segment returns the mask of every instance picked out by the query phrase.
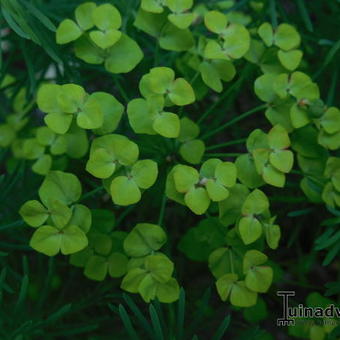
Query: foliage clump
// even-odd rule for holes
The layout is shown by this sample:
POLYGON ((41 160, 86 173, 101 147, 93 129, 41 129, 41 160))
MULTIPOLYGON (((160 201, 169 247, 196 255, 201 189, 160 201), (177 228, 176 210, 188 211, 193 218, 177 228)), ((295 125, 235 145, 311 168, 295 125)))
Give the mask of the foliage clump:
MULTIPOLYGON (((17 164, 26 164, 39 179, 37 194, 26 198, 18 211, 23 221, 34 230, 28 243, 32 249, 50 257, 60 254, 69 256, 67 264, 81 269, 84 276, 93 281, 113 281, 118 291, 139 294, 145 303, 183 303, 183 287, 190 289, 182 266, 190 266, 189 261, 203 263, 221 301, 234 310, 242 310, 246 322, 257 323, 265 319, 273 286, 280 287, 287 281, 283 271, 288 269, 280 258, 282 250, 294 244, 302 222, 298 223, 288 242, 286 209, 283 204, 303 203, 303 207, 288 213, 288 217, 303 217, 315 209, 324 211, 327 216, 314 236, 311 253, 327 250, 323 265, 332 263, 340 252, 338 223, 340 214, 340 112, 334 101, 335 84, 327 95, 313 70, 307 36, 285 16, 278 16, 275 5, 280 1, 237 1, 141 0, 127 11, 121 3, 79 2, 54 22, 34 6, 32 13, 52 35, 53 43, 42 46, 48 54, 47 68, 38 72, 31 67, 27 84, 10 74, 2 77, 0 87, 8 107, 0 128, 0 147, 6 155, 6 172, 15 173, 17 164), (45 76, 52 65, 55 71, 52 77, 45 76), (225 147, 234 152, 210 152, 225 147)), ((28 40, 26 29, 34 43, 40 44, 41 37, 17 20, 19 11, 5 2, 2 14, 15 33, 28 40)), ((289 328, 289 335, 324 340, 334 329, 311 323, 308 328, 289 328)), ((306 304, 321 303, 327 307, 332 301, 311 292, 306 304)), ((327 58, 332 60, 340 45, 334 42, 327 58)), ((311 24, 305 10, 301 10, 309 30, 311 24)), ((131 327, 120 308, 126 328, 131 327)), ((26 53, 24 57, 28 65, 32 64, 26 53)), ((297 7, 304 9, 302 0, 297 7)), ((303 279, 302 286, 309 287, 303 279)))

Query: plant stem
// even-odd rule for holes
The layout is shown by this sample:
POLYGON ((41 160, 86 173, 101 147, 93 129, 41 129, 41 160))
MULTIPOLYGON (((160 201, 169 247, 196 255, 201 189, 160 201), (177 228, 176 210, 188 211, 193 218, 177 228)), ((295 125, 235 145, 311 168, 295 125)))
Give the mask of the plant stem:
POLYGON ((123 211, 117 219, 116 222, 117 227, 122 221, 130 212, 130 211, 134 209, 135 205, 132 205, 130 206, 123 211))
POLYGON ((165 214, 165 210, 167 199, 166 195, 164 194, 162 199, 160 213, 158 221, 158 225, 161 226, 163 225, 164 216, 165 214))
POLYGON ((299 170, 294 170, 294 169, 290 171, 290 173, 299 175, 304 176, 306 175, 301 171, 299 170))
POLYGON ((226 92, 214 103, 209 107, 207 111, 203 114, 197 122, 197 124, 201 124, 215 109, 229 94, 234 90, 235 90, 240 83, 241 83, 242 77, 240 77, 233 85, 228 88, 226 92))
POLYGON ((129 97, 126 92, 121 85, 119 80, 116 76, 115 79, 115 83, 122 97, 126 102, 127 104, 129 101, 129 97))
POLYGON ((328 106, 331 106, 333 103, 335 95, 337 84, 338 75, 339 71, 339 66, 337 66, 334 73, 333 74, 331 81, 330 88, 328 92, 328 94, 326 102, 328 106))
POLYGON ((200 74, 200 73, 201 72, 197 71, 190 81, 191 86, 192 85, 198 77, 200 74))
POLYGON ((104 186, 100 186, 96 188, 89 192, 84 194, 80 199, 80 201, 87 199, 90 197, 94 196, 97 193, 104 189, 104 186))
POLYGON ((22 220, 17 220, 17 221, 4 225, 0 226, 0 231, 4 231, 2 230, 18 227, 24 225, 24 221, 22 220))
POLYGON ((277 19, 276 3, 276 0, 270 0, 269 7, 271 19, 272 25, 275 30, 278 24, 277 19))
POLYGON ((229 258, 231 270, 232 273, 234 273, 234 270, 233 257, 232 251, 229 249, 229 258))
POLYGON ((266 104, 262 104, 262 105, 256 107, 240 115, 229 121, 223 125, 209 132, 200 138, 203 140, 204 140, 212 136, 230 126, 247 117, 252 114, 262 110, 267 106, 266 104))
POLYGON ((154 61, 153 66, 156 67, 158 66, 159 60, 159 44, 157 40, 154 56, 154 61))
POLYGON ((297 0, 297 5, 301 14, 303 20, 307 29, 309 32, 313 32, 313 25, 310 18, 308 11, 305 4, 304 0, 297 0))
POLYGON ((229 13, 230 12, 235 11, 245 6, 250 0, 242 0, 238 2, 236 2, 236 4, 225 11, 225 13, 229 13))
POLYGON ((244 153, 206 153, 205 156, 208 157, 236 157, 241 155, 244 153))
POLYGON ((207 151, 213 150, 217 149, 221 147, 229 146, 237 144, 240 144, 246 142, 247 139, 245 138, 241 138, 243 139, 238 139, 234 140, 224 143, 213 145, 206 148, 207 151))

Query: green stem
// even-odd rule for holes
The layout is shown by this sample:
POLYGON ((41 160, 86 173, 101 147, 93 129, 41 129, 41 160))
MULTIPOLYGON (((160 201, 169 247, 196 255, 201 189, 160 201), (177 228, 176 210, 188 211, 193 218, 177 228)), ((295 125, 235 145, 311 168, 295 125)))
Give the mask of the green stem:
POLYGON ((240 0, 242 1, 236 2, 236 4, 225 11, 225 13, 227 13, 238 10, 245 6, 250 0, 240 0))
POLYGON ((115 83, 123 99, 128 103, 129 101, 129 97, 126 92, 121 85, 119 80, 116 76, 115 81, 115 83))
POLYGON ((256 107, 238 116, 217 128, 209 132, 200 138, 203 140, 207 139, 212 136, 228 127, 233 125, 239 121, 251 115, 252 114, 262 110, 268 106, 266 104, 262 104, 262 105, 256 107))
POLYGON ((17 221, 4 225, 0 226, 0 231, 4 231, 2 230, 18 227, 24 225, 24 221, 22 220, 17 220, 17 221))
POLYGON ((154 67, 158 66, 159 60, 160 45, 159 40, 162 36, 166 27, 167 27, 167 23, 165 23, 162 27, 159 33, 158 39, 156 41, 156 46, 154 56, 154 67))
POLYGON ((277 17, 276 4, 276 0, 270 0, 269 7, 271 19, 272 25, 275 30, 278 24, 277 17))
POLYGON ((163 225, 163 222, 165 214, 165 210, 167 199, 166 195, 164 194, 162 199, 160 213, 158 221, 158 225, 161 226, 163 225))
POLYGON ((175 316, 174 305, 172 304, 170 304, 168 310, 168 323, 170 327, 169 326, 168 332, 170 333, 169 335, 169 339, 175 339, 173 332, 173 331, 175 328, 175 316))
POLYGON ((233 257, 231 249, 229 249, 229 259, 232 273, 234 273, 234 270, 233 257))
POLYGON ((219 98, 216 102, 211 105, 208 109, 200 118, 197 122, 197 124, 201 124, 220 104, 220 103, 224 101, 224 99, 228 97, 229 94, 235 90, 242 81, 242 77, 240 77, 233 85, 229 87, 227 91, 221 96, 219 98))
POLYGON ((156 67, 158 65, 159 61, 159 43, 157 40, 154 56, 154 62, 153 66, 156 67))
POLYGON ((206 148, 207 151, 213 150, 217 149, 221 147, 232 146, 230 145, 240 144, 246 142, 247 139, 245 138, 241 138, 243 139, 239 139, 233 140, 229 142, 213 145, 206 148))
POLYGON ((119 225, 122 221, 130 212, 130 211, 134 209, 135 205, 132 205, 130 206, 124 210, 125 211, 121 213, 119 217, 120 218, 117 218, 116 222, 116 226, 120 226, 119 225))
POLYGON ((327 53, 321 66, 318 70, 312 77, 313 80, 315 81, 324 71, 329 64, 334 61, 340 48, 340 39, 334 43, 327 53))
POLYGON ((299 175, 303 176, 307 175, 302 172, 303 171, 295 170, 294 169, 290 171, 290 173, 299 175))
POLYGON ((305 4, 304 0, 297 0, 297 5, 301 14, 303 20, 307 29, 309 32, 313 32, 313 25, 310 18, 308 11, 305 4))
POLYGON ((236 157, 241 155, 244 153, 206 153, 205 156, 206 157, 212 158, 213 157, 236 157))
POLYGON ((335 95, 337 84, 338 75, 339 71, 339 67, 337 66, 334 73, 333 74, 331 82, 329 91, 328 92, 327 100, 326 102, 328 106, 331 106, 333 103, 335 95))
POLYGON ((198 77, 200 74, 199 69, 195 74, 190 81, 191 86, 192 85, 198 77))
POLYGON ((96 188, 89 192, 84 194, 80 199, 80 201, 87 199, 93 196, 97 193, 104 189, 104 186, 100 186, 96 188))

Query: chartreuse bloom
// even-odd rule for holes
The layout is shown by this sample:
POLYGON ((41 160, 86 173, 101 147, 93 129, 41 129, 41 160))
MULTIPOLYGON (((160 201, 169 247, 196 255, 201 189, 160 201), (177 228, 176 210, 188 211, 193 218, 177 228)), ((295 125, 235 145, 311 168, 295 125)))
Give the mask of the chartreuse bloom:
POLYGON ((116 7, 110 4, 104 4, 95 8, 92 13, 92 18, 93 22, 97 29, 90 32, 89 35, 90 39, 98 46, 103 49, 109 48, 115 44, 120 39, 122 34, 119 30, 121 26, 122 21, 121 16, 119 12, 116 7))
POLYGON ((32 166, 32 169, 36 174, 45 175, 52 169, 54 164, 60 159, 60 156, 66 155, 71 158, 78 159, 82 157, 87 153, 89 144, 86 132, 74 123, 66 134, 55 134, 52 130, 45 126, 39 127, 35 132, 36 138, 22 139, 21 144, 22 149, 19 156, 22 158, 36 160, 32 166))
POLYGON ((121 284, 121 288, 131 293, 139 293, 147 303, 156 298, 161 302, 166 303, 170 303, 178 299, 179 295, 179 286, 175 278, 173 278, 174 264, 167 256, 158 251, 166 242, 167 238, 165 233, 162 228, 157 225, 145 223, 140 223, 135 226, 125 239, 123 245, 125 253, 130 257, 127 274, 124 277, 121 284))
POLYGON ((240 307, 249 307, 255 305, 257 300, 257 292, 252 291, 248 288, 243 280, 239 280, 238 274, 230 273, 231 274, 226 274, 219 278, 216 282, 216 286, 218 293, 223 301, 225 301, 229 298, 232 305, 240 307))
POLYGON ((171 12, 167 17, 169 21, 175 26, 180 29, 185 29, 189 27, 195 18, 194 13, 190 13, 189 11, 193 5, 193 0, 142 0, 141 4, 141 8, 143 11, 158 14, 163 13, 166 5, 171 12))
POLYGON ((238 228, 241 238, 246 245, 255 242, 262 234, 263 230, 261 221, 259 217, 262 214, 267 214, 269 207, 269 202, 267 196, 261 191, 256 189, 248 195, 243 205, 241 210, 242 216, 238 223, 238 228))
POLYGON ((235 185, 237 172, 234 164, 230 162, 223 162, 218 159, 210 159, 205 162, 202 165, 199 173, 195 168, 184 165, 177 165, 172 169, 167 178, 166 193, 169 198, 188 206, 190 210, 199 215, 204 214, 209 207, 211 201, 218 202, 227 198, 229 194, 229 189, 235 185))
POLYGON ((285 51, 279 50, 277 54, 278 58, 281 63, 286 69, 290 71, 294 71, 300 65, 302 58, 303 54, 301 50, 297 50, 285 51))
POLYGON ((332 150, 336 150, 340 148, 340 110, 335 107, 329 107, 324 113, 317 121, 317 123, 320 127, 320 131, 319 133, 318 140, 319 144, 328 149, 332 150))
POLYGON ((134 163, 131 167, 125 168, 126 172, 126 175, 119 175, 113 178, 111 183, 110 190, 112 197, 114 203, 120 205, 128 205, 136 203, 141 200, 141 189, 144 190, 150 188, 155 182, 157 178, 158 174, 158 170, 157 163, 152 160, 145 159, 147 160, 139 160, 134 163))
POLYGON ((159 44, 162 49, 180 52, 181 51, 187 51, 193 47, 195 42, 192 33, 188 28, 193 22, 197 16, 194 12, 189 11, 193 4, 193 0, 143 0, 136 16, 134 26, 157 39, 159 44))
POLYGON ((201 140, 196 138, 200 135, 200 130, 199 126, 190 119, 185 117, 180 120, 180 131, 179 135, 177 139, 181 144, 179 149, 179 153, 183 159, 189 163, 194 164, 199 164, 201 161, 205 151, 205 143, 201 140))
POLYGON ((63 20, 59 25, 56 32, 56 41, 59 45, 74 42, 76 56, 86 62, 93 64, 99 64, 104 63, 107 70, 113 73, 126 73, 131 71, 140 62, 143 57, 143 52, 135 41, 119 30, 122 24, 122 19, 120 13, 114 5, 108 3, 97 6, 94 2, 85 2, 77 7, 75 11, 75 20, 69 19, 63 20))
POLYGON ((129 102, 127 112, 128 112, 129 122, 132 128, 136 133, 153 134, 158 134, 167 138, 174 138, 178 137, 180 129, 180 118, 174 113, 165 111, 165 104, 163 96, 155 96, 146 99, 140 98, 134 99, 129 102))
POLYGON ((137 145, 124 136, 115 134, 110 134, 104 136, 98 137, 93 140, 90 150, 90 156, 86 166, 86 170, 96 177, 102 179, 109 178, 115 171, 118 166, 127 166, 131 165, 137 161, 139 154, 139 149, 137 145))
POLYGON ((166 3, 168 7, 172 13, 168 15, 168 20, 174 25, 180 29, 185 29, 189 27, 195 18, 195 17, 194 13, 189 12, 193 4, 193 0, 167 0, 166 3))
POLYGON ((67 151, 68 145, 68 141, 66 135, 58 135, 46 126, 41 126, 36 131, 36 138, 32 143, 29 139, 24 142, 23 147, 29 152, 28 150, 34 150, 34 147, 38 148, 42 146, 44 148, 42 153, 37 153, 38 158, 32 166, 32 170, 37 173, 41 175, 46 175, 50 170, 52 166, 52 156, 57 156, 65 154, 67 151))
POLYGON ((73 265, 84 269, 84 275, 90 279, 98 281, 103 281, 108 275, 113 278, 118 278, 124 276, 127 270, 128 258, 124 252, 123 245, 124 240, 127 236, 127 232, 117 231, 113 231, 114 225, 114 215, 111 211, 99 209, 92 210, 93 218, 92 226, 88 236, 89 242, 86 248, 70 256, 70 263, 73 265))
POLYGON ((29 138, 21 139, 17 139, 13 142, 12 147, 12 152, 15 158, 20 159, 26 159, 34 162, 32 166, 32 170, 36 173, 42 175, 46 175, 50 171, 52 164, 52 157, 48 154, 46 154, 46 147, 38 142, 37 138, 31 137, 29 138))
MULTIPOLYGON (((232 305, 239 307, 249 307, 255 305, 258 297, 258 293, 263 293, 268 291, 273 279, 273 271, 271 267, 265 264, 268 259, 266 255, 255 249, 250 249, 246 247, 240 239, 238 231, 234 228, 225 233, 220 245, 215 248, 210 254, 208 259, 209 267, 216 280, 216 285, 218 293, 223 301, 229 299, 232 305)), ((241 209, 239 205, 235 204, 234 209, 238 210, 237 215, 241 214, 241 209)), ((229 214, 233 212, 231 204, 229 207, 229 214)), ((231 195, 229 200, 232 205, 233 200, 231 195)), ((256 210, 261 211, 260 204, 256 210)), ((211 233, 209 238, 214 237, 211 233)), ((218 231, 215 228, 215 233, 218 231)))
POLYGON ((319 87, 313 82, 309 76, 301 72, 297 71, 291 74, 283 73, 279 74, 267 73, 256 79, 254 86, 255 92, 260 99, 270 104, 266 112, 266 117, 274 124, 280 124, 290 131, 294 129, 300 128, 308 124, 314 119, 316 114, 320 114, 324 111, 324 107, 319 99, 319 87))
POLYGON ((52 155, 60 155, 66 152, 67 150, 67 139, 65 135, 58 135, 51 130, 51 129, 46 126, 42 126, 37 129, 36 134, 37 139, 38 143, 46 147, 49 147, 50 151, 52 155))
POLYGON ((204 13, 204 23, 208 30, 218 35, 219 39, 215 40, 209 39, 200 41, 202 46, 198 46, 199 53, 203 59, 198 65, 198 69, 205 84, 216 92, 221 92, 223 88, 222 80, 223 81, 227 82, 232 80, 236 73, 235 67, 231 61, 234 59, 238 59, 244 57, 250 48, 250 35, 246 27, 239 23, 233 22, 229 22, 227 16, 221 12, 215 10, 204 13))
POLYGON ((93 140, 90 151, 90 156, 85 169, 97 178, 106 179, 110 181, 109 189, 114 203, 123 206, 137 203, 141 198, 141 189, 149 189, 155 182, 158 175, 158 168, 157 163, 152 160, 138 160, 139 153, 139 149, 137 145, 124 136, 115 134, 112 134, 99 137, 93 140))
POLYGON ((263 265, 268 259, 266 255, 257 250, 249 250, 244 254, 243 261, 243 270, 244 280, 239 280, 239 275, 233 272, 225 274, 219 277, 216 283, 217 290, 222 300, 225 301, 229 298, 232 305, 240 307, 249 307, 255 305, 257 300, 257 293, 262 293, 267 292, 272 282, 273 276, 273 271, 271 267, 263 265))
POLYGON ((24 114, 20 113, 13 113, 6 116, 6 120, 4 124, 0 124, 0 147, 2 148, 6 148, 12 145, 12 144, 17 138, 18 133, 23 129, 28 122, 28 119, 24 114))
POLYGON ((250 36, 248 31, 243 25, 239 24, 228 23, 227 17, 222 13, 218 11, 208 11, 204 17, 204 23, 208 30, 216 34, 218 34, 222 41, 221 45, 218 41, 213 40, 209 41, 205 48, 205 57, 212 59, 223 59, 227 60, 240 58, 245 55, 249 48, 250 42, 250 36))
POLYGON ((210 270, 216 279, 216 285, 218 293, 223 301, 229 299, 232 305, 239 307, 249 307, 255 305, 258 297, 258 293, 263 293, 267 291, 272 283, 273 275, 273 271, 271 267, 266 264, 267 260, 267 256, 261 252, 255 249, 248 250, 239 238, 235 229, 230 229, 223 238, 225 244, 221 247, 218 247, 210 253, 208 260, 210 270))
POLYGON ((267 212, 269 208, 269 203, 268 199, 262 191, 256 189, 248 195, 243 205, 241 210, 242 216, 238 223, 238 227, 240 235, 244 243, 247 244, 253 243, 255 241, 261 236, 262 232, 262 225, 259 219, 259 216, 267 212))
POLYGON ((27 94, 26 88, 20 88, 18 92, 14 91, 10 88, 4 90, 2 89, 13 84, 16 80, 12 75, 6 74, 3 78, 0 84, 0 89, 6 97, 11 98, 11 111, 6 114, 4 123, 0 123, 0 148, 7 148, 11 146, 16 141, 21 130, 23 130, 29 121, 27 113, 32 107, 34 105, 34 101, 27 102, 26 98, 27 94))
POLYGON ((166 3, 166 0, 142 0, 141 3, 141 7, 144 11, 152 13, 161 13, 164 11, 164 7, 166 3))
POLYGON ((190 84, 183 78, 175 78, 175 72, 171 68, 165 67, 154 67, 146 74, 142 78, 139 84, 140 91, 144 98, 150 98, 162 96, 164 99, 167 106, 175 105, 182 106, 190 104, 195 101, 195 95, 193 90, 190 84))
POLYGON ((253 291, 261 293, 267 292, 272 282, 273 276, 273 269, 269 266, 263 265, 267 262, 268 258, 266 255, 257 250, 248 250, 244 256, 243 261, 243 271, 245 275, 245 283, 247 287, 253 291))
POLYGON ((163 13, 166 5, 172 13, 168 14, 167 18, 173 25, 180 29, 184 29, 188 28, 191 24, 195 17, 193 13, 188 12, 193 4, 193 0, 142 0, 141 5, 141 9, 146 12, 154 13, 156 14, 163 13))
POLYGON ((49 256, 54 256, 60 252, 65 255, 75 253, 85 248, 88 243, 87 234, 91 226, 91 212, 86 206, 76 203, 79 199, 81 195, 81 186, 80 182, 76 176, 72 174, 59 171, 51 171, 45 178, 39 190, 39 195, 41 202, 36 200, 27 201, 20 209, 20 214, 26 223, 36 229, 31 238, 30 246, 37 251, 49 256))
POLYGON ((256 189, 251 192, 242 184, 237 184, 229 189, 229 196, 224 200, 219 202, 219 217, 221 224, 225 226, 236 225, 237 232, 242 241, 243 244, 247 245, 252 243, 259 239, 263 235, 268 245, 272 249, 276 249, 281 236, 280 227, 275 224, 275 217, 271 217, 269 209, 269 201, 266 195, 261 190, 256 189))
POLYGON ((301 41, 301 38, 299 34, 293 26, 285 23, 281 24, 275 29, 270 24, 266 22, 261 25, 258 29, 258 34, 264 42, 268 48, 274 45, 284 51, 288 51, 298 47, 301 41))
POLYGON ((53 131, 47 126, 42 126, 35 129, 31 129, 31 134, 35 135, 27 138, 17 138, 12 144, 12 151, 15 158, 22 159, 26 159, 34 162, 32 165, 32 171, 40 175, 45 175, 52 169, 54 164, 60 159, 60 156, 66 155, 72 158, 80 158, 84 156, 88 149, 88 139, 85 131, 81 129, 73 123, 68 132, 64 134, 58 134, 53 131))
POLYGON ((232 62, 227 60, 219 59, 207 59, 202 61, 198 66, 198 71, 199 71, 203 81, 207 86, 217 92, 222 92, 223 88, 223 82, 229 82, 234 78, 236 74, 236 70, 232 62))
POLYGON ((136 133, 155 134, 159 134, 168 138, 178 138, 180 131, 180 119, 175 113, 167 112, 166 106, 171 106, 173 105, 182 106, 190 104, 195 101, 195 94, 190 84, 183 78, 179 78, 175 79, 175 74, 172 69, 165 67, 155 67, 150 70, 150 72, 143 76, 139 84, 140 91, 144 98, 137 98, 129 102, 127 110, 129 121, 132 128, 136 133))
POLYGON ((251 155, 246 157, 243 156, 239 157, 236 163, 240 169, 245 165, 249 165, 249 168, 241 170, 242 174, 240 180, 246 184, 249 183, 251 187, 256 187, 262 184, 260 179, 252 174, 255 167, 257 173, 262 177, 263 181, 274 186, 281 187, 285 186, 285 174, 290 172, 293 166, 294 157, 292 151, 286 149, 290 146, 290 140, 287 131, 280 125, 276 125, 266 135, 262 130, 258 129, 254 130, 249 136, 247 140, 247 149, 251 155), (247 178, 247 174, 249 174, 249 178, 247 178))
POLYGON ((211 48, 219 44, 217 41, 207 39, 203 36, 200 36, 195 47, 191 49, 178 61, 178 65, 180 65, 184 73, 188 71, 194 71, 193 83, 197 97, 203 97, 207 92, 206 86, 217 92, 221 92, 223 88, 223 82, 229 82, 236 76, 236 70, 231 59, 222 53, 217 53, 213 50, 211 48), (195 75, 200 75, 200 78, 199 78, 195 75))
POLYGON ((280 24, 275 30, 270 24, 266 22, 261 25, 258 29, 258 34, 261 38, 266 46, 269 47, 275 46, 279 49, 271 51, 277 55, 278 60, 284 68, 290 71, 294 71, 300 64, 302 59, 303 53, 302 51, 297 49, 299 46, 301 41, 301 37, 294 27, 288 24, 284 23, 280 24))
POLYGON ((302 72, 297 71, 290 74, 284 73, 280 74, 275 78, 273 86, 274 91, 278 96, 279 98, 284 99, 290 95, 294 97, 297 101, 306 100, 310 101, 312 100, 319 99, 319 89, 317 84, 313 83, 310 77, 302 72))
POLYGON ((69 130, 74 119, 79 127, 85 129, 100 129, 97 131, 111 132, 116 128, 120 120, 123 110, 122 105, 112 96, 103 92, 96 92, 90 95, 86 93, 84 89, 79 85, 73 84, 58 85, 54 84, 45 84, 38 90, 37 102, 39 109, 47 114, 44 119, 47 126, 56 133, 61 134, 66 134, 69 130))

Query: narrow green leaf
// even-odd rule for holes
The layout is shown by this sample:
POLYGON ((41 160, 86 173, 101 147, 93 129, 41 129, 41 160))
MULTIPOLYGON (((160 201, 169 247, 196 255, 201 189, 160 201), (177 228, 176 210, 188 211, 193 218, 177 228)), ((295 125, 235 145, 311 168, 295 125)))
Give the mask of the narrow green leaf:
POLYGON ((164 340, 164 335, 162 329, 162 328, 159 317, 156 311, 154 306, 151 304, 150 303, 149 310, 149 311, 153 327, 156 337, 159 340, 164 340))
POLYGON ((301 16, 304 22, 306 27, 309 32, 313 32, 313 25, 312 23, 304 0, 297 0, 297 5, 299 9, 301 16))
POLYGON ((177 306, 177 340, 181 340, 183 338, 184 330, 185 309, 185 299, 186 297, 185 292, 183 288, 181 288, 180 291, 180 295, 179 300, 177 306))
POLYGON ((229 326, 230 322, 230 315, 227 315, 223 320, 213 337, 212 340, 219 340, 223 339, 223 337, 225 333, 229 326))
POLYGON ((131 340, 138 340, 140 339, 135 330, 132 324, 131 320, 126 311, 126 310, 123 305, 120 304, 119 307, 119 313, 125 327, 131 340))
POLYGON ((33 4, 28 2, 29 1, 25 1, 25 4, 28 9, 44 26, 51 31, 54 32, 56 31, 56 27, 48 17, 44 14, 36 7, 33 4))
POLYGON ((154 334, 151 327, 149 323, 141 311, 135 303, 130 296, 124 293, 123 296, 124 299, 127 304, 136 317, 141 327, 148 333, 151 338, 155 335, 154 334))

